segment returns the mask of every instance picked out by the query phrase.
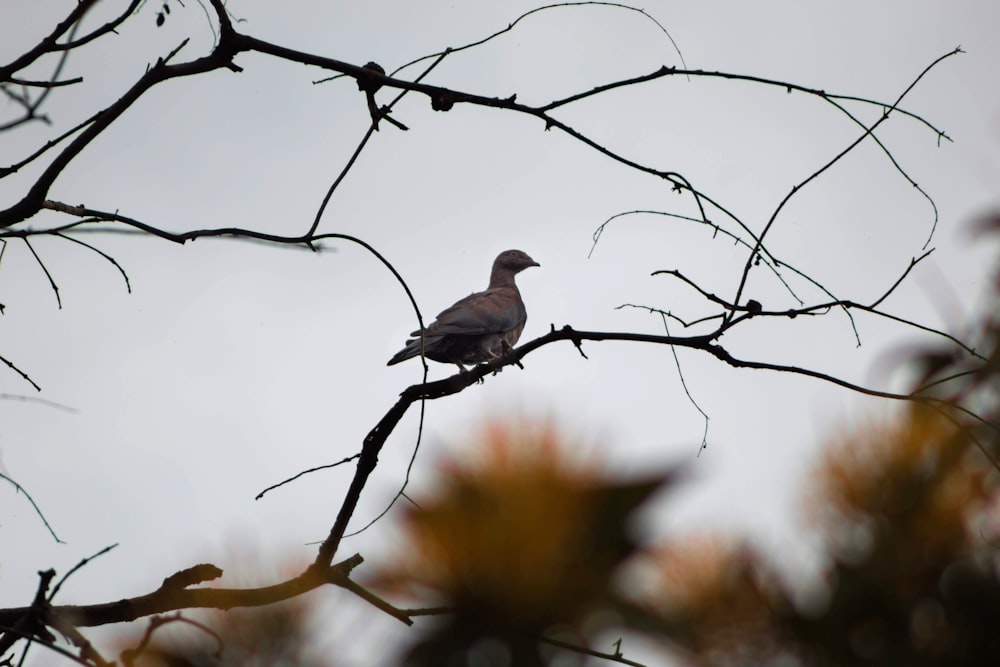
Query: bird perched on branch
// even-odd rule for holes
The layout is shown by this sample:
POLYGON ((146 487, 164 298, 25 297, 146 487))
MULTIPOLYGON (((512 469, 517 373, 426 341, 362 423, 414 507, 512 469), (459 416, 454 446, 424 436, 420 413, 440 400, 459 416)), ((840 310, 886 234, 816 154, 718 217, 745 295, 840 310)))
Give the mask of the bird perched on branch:
POLYGON ((499 358, 511 350, 519 338, 526 322, 526 310, 515 281, 515 275, 526 268, 540 265, 521 250, 508 250, 499 254, 493 264, 488 287, 485 291, 470 294, 439 314, 436 320, 424 329, 412 332, 404 347, 389 360, 387 365, 392 365, 421 354, 430 359, 443 363, 455 363, 465 372, 465 364, 477 364, 499 358))

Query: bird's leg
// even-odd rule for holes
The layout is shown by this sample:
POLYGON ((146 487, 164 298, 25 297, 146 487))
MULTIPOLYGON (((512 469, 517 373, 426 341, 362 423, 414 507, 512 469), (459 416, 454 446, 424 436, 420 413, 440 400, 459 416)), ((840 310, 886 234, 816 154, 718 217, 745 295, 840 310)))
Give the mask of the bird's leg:
MULTIPOLYGON (((513 348, 511 346, 506 340, 502 340, 501 343, 502 351, 498 358, 508 356, 513 352, 513 348)), ((522 370, 524 370, 524 366, 521 364, 520 360, 515 360, 514 363, 516 365, 522 370)))

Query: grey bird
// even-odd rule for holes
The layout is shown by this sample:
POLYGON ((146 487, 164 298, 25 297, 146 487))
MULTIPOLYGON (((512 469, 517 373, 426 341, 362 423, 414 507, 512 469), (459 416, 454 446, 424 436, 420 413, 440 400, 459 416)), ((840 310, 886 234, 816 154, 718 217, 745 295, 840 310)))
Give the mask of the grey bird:
POLYGON ((413 331, 404 347, 389 360, 387 366, 421 355, 421 347, 425 357, 438 362, 457 364, 464 372, 466 363, 473 365, 499 358, 511 350, 523 331, 527 316, 525 306, 515 282, 515 275, 526 268, 540 265, 521 250, 506 250, 498 255, 493 264, 487 290, 471 294, 440 313, 435 321, 422 330, 413 331))

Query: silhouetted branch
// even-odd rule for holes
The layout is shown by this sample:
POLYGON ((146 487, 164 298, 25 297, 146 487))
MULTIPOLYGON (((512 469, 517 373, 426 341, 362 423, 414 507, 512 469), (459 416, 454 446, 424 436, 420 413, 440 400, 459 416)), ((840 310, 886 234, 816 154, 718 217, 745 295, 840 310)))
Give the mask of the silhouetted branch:
POLYGON ((2 362, 9 368, 32 386, 36 390, 40 392, 41 388, 34 380, 12 362, 0 354, 0 362, 2 362))
POLYGON ((91 123, 98 117, 99 113, 93 115, 72 128, 53 139, 48 141, 30 155, 16 163, 12 164, 8 167, 0 168, 0 178, 3 178, 11 174, 16 173, 22 168, 36 159, 55 146, 87 125, 91 123))
MULTIPOLYGON (((235 607, 248 607, 268 605, 297 596, 326 584, 341 584, 355 567, 364 561, 358 554, 336 564, 322 568, 312 566, 300 575, 271 586, 244 589, 208 588, 184 588, 185 579, 168 577, 160 588, 146 595, 101 604, 85 605, 53 605, 48 610, 48 614, 59 616, 63 622, 76 627, 88 627, 130 621, 153 615, 185 609, 201 608, 228 609, 235 607)), ((0 626, 12 626, 32 611, 32 607, 0 609, 0 626)))
POLYGON ((628 308, 644 310, 651 314, 655 314, 676 321, 685 328, 689 328, 705 322, 722 319, 723 314, 716 314, 702 317, 689 321, 682 318, 670 311, 666 311, 656 307, 652 306, 630 303, 624 303, 615 307, 615 311, 628 308))
POLYGON ((64 43, 53 43, 49 48, 50 51, 68 50, 80 47, 106 34, 114 32, 127 18, 135 12, 143 0, 130 0, 129 4, 117 17, 93 30, 93 31, 82 37, 74 39, 64 43))
POLYGON ((58 543, 65 544, 56 534, 46 518, 30 494, 18 483, 7 475, 0 473, 0 479, 4 480, 13 485, 18 493, 25 496, 40 519, 54 540, 58 543))
POLYGON ((363 137, 349 159, 327 191, 318 209, 313 222, 305 236, 310 236, 315 233, 327 205, 334 192, 346 176, 364 148, 376 129, 376 123, 377 119, 373 119, 372 125, 368 128, 363 137))
MULTIPOLYGON (((710 417, 701 407, 691 394, 684 376, 676 349, 672 346, 670 347, 674 363, 680 383, 685 394, 691 404, 702 416, 704 420, 704 426, 702 438, 699 446, 698 455, 708 447, 707 439, 709 427, 710 417)), ((666 313, 660 313, 665 332, 670 336, 666 313)))
POLYGON ((61 589, 62 586, 68 578, 88 564, 92 561, 116 548, 119 544, 115 543, 103 548, 91 556, 83 558, 66 573, 56 584, 53 588, 47 599, 50 603, 61 589))
POLYGON ((11 77, 5 83, 26 87, 53 88, 63 87, 80 83, 84 80, 81 76, 70 79, 55 81, 43 81, 27 80, 11 77))
MULTIPOLYGON (((362 533, 387 515, 401 497, 405 498, 415 505, 417 504, 404 493, 409 483, 412 469, 421 446, 425 415, 425 401, 421 400, 416 440, 408 462, 403 481, 398 491, 386 505, 384 509, 380 512, 367 523, 360 528, 350 533, 346 533, 343 537, 350 537, 362 533)), ((423 373, 422 382, 426 384, 428 372, 426 358, 421 357, 423 362, 423 373)))
POLYGON ((46 594, 52 579, 55 575, 54 570, 50 569, 38 572, 39 582, 32 604, 28 607, 12 610, 10 614, 5 614, 0 610, 0 627, 5 628, 3 634, 0 634, 0 656, 4 655, 14 644, 22 638, 28 638, 28 643, 25 649, 25 655, 30 646, 32 641, 36 638, 47 644, 53 643, 56 639, 48 630, 45 621, 45 615, 47 604, 46 594))
POLYGON ((264 495, 273 490, 289 483, 303 476, 317 471, 336 467, 354 460, 360 456, 360 452, 343 459, 335 463, 318 466, 302 471, 282 481, 267 487, 260 492, 255 496, 255 500, 260 500, 264 495))
POLYGON ((440 52, 420 57, 397 68, 392 74, 395 75, 412 66, 429 59, 438 58, 451 53, 456 53, 477 47, 511 31, 522 21, 533 15, 550 10, 584 6, 601 6, 630 11, 638 13, 656 25, 659 29, 667 37, 677 54, 682 64, 686 67, 682 52, 673 38, 663 25, 643 9, 623 4, 611 2, 583 1, 581 2, 573 2, 557 3, 535 8, 520 15, 508 24, 508 26, 485 37, 458 47, 451 47, 440 52))
POLYGON ((335 584, 353 593, 358 597, 364 600, 381 611, 407 625, 412 625, 413 621, 406 611, 392 605, 380 597, 348 578, 344 577, 335 584))
POLYGON ((27 237, 23 237, 22 239, 25 244, 48 280, 50 287, 55 295, 59 309, 62 308, 61 298, 59 293, 59 289, 48 269, 45 264, 37 253, 27 237))
POLYGON ((131 286, 128 275, 118 262, 111 256, 100 250, 92 245, 61 232, 55 232, 53 235, 80 245, 92 251, 105 259, 117 269, 124 279, 128 293, 131 293, 131 286))
POLYGON ((640 663, 626 658, 619 651, 613 654, 599 651, 560 640, 551 637, 541 636, 537 639, 543 643, 576 653, 635 667, 646 667, 645 663, 640 663))

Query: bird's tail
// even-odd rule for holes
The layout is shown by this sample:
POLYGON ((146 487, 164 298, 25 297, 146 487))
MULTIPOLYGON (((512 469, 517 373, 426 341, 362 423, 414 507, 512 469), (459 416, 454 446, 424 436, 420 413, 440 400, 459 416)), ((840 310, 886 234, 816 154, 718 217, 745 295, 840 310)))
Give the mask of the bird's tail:
POLYGON ((387 362, 387 367, 401 362, 419 355, 420 350, 419 339, 417 339, 408 341, 403 349, 399 351, 387 362))

